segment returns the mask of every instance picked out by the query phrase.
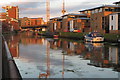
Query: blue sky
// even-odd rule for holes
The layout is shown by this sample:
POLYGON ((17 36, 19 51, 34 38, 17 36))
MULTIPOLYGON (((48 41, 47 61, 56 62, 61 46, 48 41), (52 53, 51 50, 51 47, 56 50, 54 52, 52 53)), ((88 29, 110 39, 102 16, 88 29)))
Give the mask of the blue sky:
MULTIPOLYGON (((11 1, 6 0, 2 1, 4 0, 0 0, 1 4, 0 2, 0 7, 6 5, 12 5, 17 6, 15 5, 19 6, 20 10, 20 17, 43 17, 45 20, 46 18, 45 19, 46 15, 46 3, 45 1, 47 0, 9 0, 11 1)), ((111 3, 115 2, 120 1, 120 0, 65 0, 65 6, 67 13, 78 13, 78 11, 85 9, 93 8, 94 7, 103 5, 107 4, 105 5, 114 5, 111 3)), ((62 9, 62 0, 50 0, 50 8, 51 18, 53 17, 57 17, 62 15, 61 11, 62 9)), ((1 10, 2 12, 2 9, 1 10)))

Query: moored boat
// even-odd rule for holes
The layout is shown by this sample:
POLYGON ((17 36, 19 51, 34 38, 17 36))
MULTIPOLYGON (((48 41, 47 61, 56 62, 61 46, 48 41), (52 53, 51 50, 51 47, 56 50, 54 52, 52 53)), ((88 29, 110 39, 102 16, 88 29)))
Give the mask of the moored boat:
POLYGON ((90 32, 90 33, 85 35, 84 37, 85 41, 92 42, 103 42, 104 40, 103 34, 102 36, 99 32, 90 32))

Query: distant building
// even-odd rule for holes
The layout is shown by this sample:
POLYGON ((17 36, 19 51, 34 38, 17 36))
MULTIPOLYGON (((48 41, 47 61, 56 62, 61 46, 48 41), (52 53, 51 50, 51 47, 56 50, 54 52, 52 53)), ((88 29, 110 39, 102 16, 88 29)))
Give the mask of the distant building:
POLYGON ((21 27, 34 26, 40 25, 44 24, 43 18, 31 18, 26 17, 18 19, 20 20, 20 25, 21 27))
POLYGON ((120 13, 114 13, 110 15, 109 18, 109 25, 110 23, 109 27, 110 33, 120 33, 120 13))

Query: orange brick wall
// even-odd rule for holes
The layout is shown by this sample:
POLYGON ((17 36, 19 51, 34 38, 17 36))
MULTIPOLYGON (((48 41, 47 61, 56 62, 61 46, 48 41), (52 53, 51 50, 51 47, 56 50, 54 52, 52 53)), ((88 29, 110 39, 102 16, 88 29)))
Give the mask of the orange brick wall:
POLYGON ((44 22, 42 18, 30 18, 24 17, 26 18, 22 18, 20 19, 21 23, 21 27, 30 26, 42 25, 44 22))
POLYGON ((16 15, 17 17, 17 9, 16 11, 17 7, 13 7, 8 10, 8 15, 10 18, 14 18, 17 19, 16 15))

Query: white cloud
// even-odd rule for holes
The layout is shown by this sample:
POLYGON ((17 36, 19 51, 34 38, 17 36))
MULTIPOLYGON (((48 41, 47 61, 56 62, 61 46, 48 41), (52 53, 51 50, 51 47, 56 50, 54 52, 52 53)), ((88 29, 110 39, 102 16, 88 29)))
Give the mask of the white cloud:
MULTIPOLYGON (((46 0, 8 0, 10 1, 6 0, 0 0, 1 4, 0 2, 0 7, 4 5, 18 5, 20 9, 20 17, 25 17, 23 16, 32 17, 40 17, 40 16, 45 18, 46 14, 46 0)), ((116 2, 120 0, 65 0, 65 8, 69 14, 70 13, 78 12, 79 10, 92 8, 98 6, 105 4, 113 4, 111 3, 116 2)), ((51 17, 61 16, 62 12, 61 14, 62 6, 62 1, 64 0, 50 0, 50 5, 51 17)))

